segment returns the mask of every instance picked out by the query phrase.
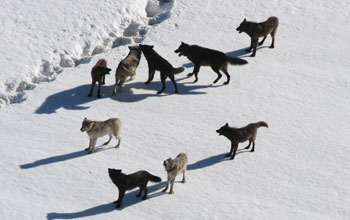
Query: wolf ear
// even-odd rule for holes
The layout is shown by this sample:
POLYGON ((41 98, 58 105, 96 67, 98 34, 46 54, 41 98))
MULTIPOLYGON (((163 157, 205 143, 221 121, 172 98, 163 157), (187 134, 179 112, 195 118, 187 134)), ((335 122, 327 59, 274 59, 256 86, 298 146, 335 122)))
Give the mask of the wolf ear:
POLYGON ((181 44, 185 44, 182 40, 181 43, 181 44))
POLYGON ((91 131, 94 127, 95 125, 95 122, 91 122, 89 127, 91 131))
POLYGON ((246 18, 242 21, 245 22, 246 22, 246 18))
POLYGON ((150 48, 153 49, 154 45, 150 45, 150 48))
POLYGON ((227 124, 226 122, 225 127, 228 127, 228 123, 227 124))

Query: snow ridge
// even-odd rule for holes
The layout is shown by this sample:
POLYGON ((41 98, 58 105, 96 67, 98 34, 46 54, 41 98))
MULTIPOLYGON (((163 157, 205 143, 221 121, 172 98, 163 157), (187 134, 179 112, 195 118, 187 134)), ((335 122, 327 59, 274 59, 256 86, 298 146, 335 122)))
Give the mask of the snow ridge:
MULTIPOLYGON (((94 37, 87 39, 79 39, 74 48, 62 50, 54 50, 47 59, 45 58, 40 61, 38 67, 28 76, 18 81, 13 81, 0 83, 0 108, 5 105, 17 103, 20 103, 26 100, 25 91, 34 89, 36 85, 45 82, 49 82, 55 80, 56 76, 63 72, 64 68, 72 68, 81 64, 85 64, 89 63, 94 55, 102 53, 117 47, 142 42, 146 37, 152 25, 159 24, 170 17, 175 0, 165 1, 167 0, 147 0, 145 7, 146 16, 133 14, 130 10, 126 9, 123 13, 128 17, 131 17, 130 21, 128 19, 118 27, 109 27, 107 36, 102 36, 99 34, 90 33, 94 37)), ((96 28, 94 25, 90 25, 92 29, 96 28)))

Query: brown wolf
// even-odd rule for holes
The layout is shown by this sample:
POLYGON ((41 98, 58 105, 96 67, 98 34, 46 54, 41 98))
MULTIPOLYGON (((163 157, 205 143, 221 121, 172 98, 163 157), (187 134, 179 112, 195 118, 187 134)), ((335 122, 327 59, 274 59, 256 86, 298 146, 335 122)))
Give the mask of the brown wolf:
POLYGON ((227 80, 224 84, 229 84, 230 80, 230 76, 227 70, 228 64, 238 65, 242 65, 247 63, 247 61, 239 58, 231 57, 227 56, 222 52, 202 47, 195 45, 190 45, 182 42, 178 49, 173 52, 179 53, 179 56, 185 55, 194 65, 193 73, 187 74, 190 76, 195 75, 195 79, 194 83, 198 81, 198 73, 201 66, 210 66, 214 72, 216 72, 218 76, 216 80, 212 81, 215 83, 222 77, 220 70, 227 76, 227 80))
POLYGON ((139 171, 128 175, 122 173, 120 169, 113 169, 109 168, 108 171, 110 178, 112 181, 117 187, 119 191, 119 193, 118 200, 114 202, 116 204, 116 208, 120 208, 126 191, 131 190, 137 187, 141 188, 140 189, 140 191, 136 196, 136 197, 140 197, 142 193, 142 191, 144 191, 144 195, 142 199, 144 200, 147 199, 147 187, 148 181, 155 182, 161 182, 161 178, 155 176, 144 170, 139 171))
POLYGON ((119 84, 120 90, 121 90, 124 83, 129 76, 132 80, 135 78, 136 72, 135 72, 139 64, 141 57, 141 50, 139 46, 130 46, 128 47, 130 51, 126 58, 123 59, 119 64, 116 70, 115 75, 116 80, 115 85, 113 91, 113 96, 117 91, 117 87, 119 84))
POLYGON ((149 71, 149 76, 148 81, 145 83, 148 84, 153 80, 154 76, 156 70, 161 72, 160 73, 162 85, 162 89, 158 92, 158 94, 162 93, 165 89, 166 88, 165 83, 166 78, 169 77, 174 85, 175 89, 175 93, 178 93, 177 85, 176 84, 174 75, 180 73, 184 71, 184 67, 175 68, 166 60, 162 57, 153 49, 154 45, 146 45, 140 44, 139 46, 141 49, 148 63, 149 71))
POLYGON ((259 23, 247 21, 245 18, 243 21, 240 25, 236 30, 240 33, 244 32, 248 34, 250 36, 251 40, 250 48, 245 51, 250 52, 253 48, 253 53, 250 55, 253 57, 255 56, 259 37, 264 37, 262 41, 258 44, 261 45, 263 44, 268 34, 271 34, 272 40, 272 44, 271 42, 270 48, 274 48, 275 36, 278 26, 279 22, 277 17, 269 17, 266 21, 259 23))
POLYGON ((231 148, 230 152, 226 155, 227 157, 231 156, 230 160, 234 159, 236 152, 238 148, 238 144, 245 141, 249 140, 249 145, 244 149, 249 149, 249 148, 252 142, 253 146, 250 152, 254 152, 256 135, 257 135, 257 129, 262 126, 264 127, 268 127, 268 126, 267 122, 261 121, 260 122, 248 124, 247 126, 241 128, 237 128, 229 127, 227 123, 219 129, 215 131, 220 134, 218 135, 223 135, 231 141, 231 148))
POLYGON ((107 64, 106 60, 102 59, 101 59, 97 61, 97 62, 94 66, 91 71, 91 75, 92 81, 90 92, 89 91, 88 97, 91 97, 93 92, 94 87, 97 81, 99 85, 98 88, 98 90, 97 97, 100 98, 101 97, 100 93, 101 85, 103 85, 105 82, 105 76, 107 73, 108 75, 111 70, 110 68, 107 68, 107 64))

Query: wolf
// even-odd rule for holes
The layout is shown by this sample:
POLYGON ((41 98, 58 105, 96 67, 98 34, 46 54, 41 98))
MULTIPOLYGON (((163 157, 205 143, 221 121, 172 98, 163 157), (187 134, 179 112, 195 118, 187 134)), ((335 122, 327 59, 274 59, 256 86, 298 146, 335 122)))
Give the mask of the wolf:
POLYGON ((229 139, 231 142, 231 148, 230 152, 225 156, 228 157, 232 157, 229 159, 233 160, 235 156, 236 152, 238 148, 238 144, 245 141, 249 140, 248 146, 244 149, 249 149, 252 142, 253 144, 251 151, 252 152, 254 152, 256 135, 257 135, 257 129, 262 126, 264 127, 268 127, 267 123, 263 121, 260 121, 260 122, 248 124, 247 126, 241 128, 237 128, 229 127, 228 123, 227 123, 219 129, 215 131, 221 136, 222 135, 229 139))
POLYGON ((139 46, 129 46, 129 53, 126 58, 123 59, 119 64, 116 70, 115 75, 116 82, 115 83, 113 91, 113 96, 115 93, 116 95, 118 83, 121 90, 124 83, 129 76, 132 80, 136 77, 135 76, 136 72, 135 72, 139 64, 141 57, 141 50, 139 46))
POLYGON ((272 44, 271 42, 270 48, 274 48, 275 36, 278 27, 279 21, 277 17, 271 16, 273 17, 269 17, 266 21, 258 23, 249 21, 248 22, 245 18, 241 24, 235 29, 240 33, 244 32, 246 33, 250 36, 251 40, 250 48, 246 50, 246 52, 250 52, 253 48, 253 52, 251 55, 253 58, 256 54, 256 51, 259 37, 264 37, 260 43, 259 41, 259 45, 263 44, 268 34, 271 34, 272 40, 272 44))
POLYGON ((214 83, 218 82, 218 81, 222 76, 220 70, 226 75, 227 81, 223 84, 229 84, 230 80, 230 76, 227 69, 229 64, 236 65, 241 65, 249 63, 245 60, 238 58, 227 56, 222 52, 203 47, 196 45, 191 45, 181 42, 181 45, 174 52, 179 54, 179 56, 185 55, 194 65, 193 73, 187 74, 190 76, 195 75, 195 79, 194 83, 198 81, 198 73, 201 66, 210 66, 212 69, 218 76, 213 82, 214 83))
POLYGON ((118 144, 114 147, 119 148, 121 141, 121 126, 122 124, 120 119, 116 118, 112 118, 105 121, 93 121, 89 120, 85 117, 82 123, 81 132, 86 132, 88 135, 90 140, 89 147, 85 149, 90 154, 92 153, 94 149, 96 144, 97 138, 102 137, 106 135, 109 135, 109 140, 102 145, 108 145, 114 135, 118 140, 118 144))
POLYGON ((107 73, 108 75, 111 70, 110 68, 107 68, 107 63, 105 59, 101 59, 97 61, 97 62, 94 66, 91 71, 91 75, 92 81, 90 92, 89 91, 88 97, 91 97, 93 92, 94 87, 97 81, 99 85, 98 88, 97 98, 101 98, 100 92, 101 86, 101 85, 105 84, 105 76, 107 73))
POLYGON ((146 45, 140 44, 139 46, 146 59, 148 63, 149 73, 149 77, 146 83, 147 84, 148 84, 152 81, 154 77, 155 71, 160 71, 161 80, 162 84, 162 89, 156 93, 160 94, 164 91, 166 87, 165 85, 165 81, 167 77, 169 77, 173 84, 175 88, 175 93, 178 93, 178 89, 175 80, 175 76, 173 75, 180 73, 184 71, 184 67, 174 68, 167 60, 162 57, 153 49, 154 45, 146 45))
POLYGON ((174 192, 173 188, 176 176, 181 173, 183 173, 183 176, 182 183, 186 183, 185 174, 187 167, 187 156, 185 153, 181 153, 174 159, 169 158, 163 162, 164 167, 167 172, 167 184, 163 192, 166 192, 169 186, 170 183, 171 185, 170 190, 170 194, 173 194, 174 192))
POLYGON ((112 181, 117 187, 119 191, 119 193, 118 200, 114 202, 116 204, 116 208, 120 208, 126 191, 131 190, 137 187, 141 188, 140 189, 139 193, 135 196, 137 197, 141 197, 142 191, 144 191, 144 195, 142 199, 144 200, 147 199, 147 187, 148 181, 155 182, 161 182, 161 178, 153 175, 148 172, 144 170, 138 171, 134 173, 127 175, 121 172, 123 170, 117 169, 113 169, 109 168, 108 170, 109 176, 112 181))

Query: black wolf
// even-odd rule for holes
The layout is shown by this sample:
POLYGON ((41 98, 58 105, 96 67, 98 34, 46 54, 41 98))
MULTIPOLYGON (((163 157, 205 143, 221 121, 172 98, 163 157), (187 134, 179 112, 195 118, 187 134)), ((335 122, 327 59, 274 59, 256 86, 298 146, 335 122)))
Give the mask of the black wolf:
POLYGON ((154 76, 156 70, 160 72, 162 85, 162 89, 158 92, 158 94, 162 93, 165 89, 166 88, 165 83, 166 78, 169 77, 174 85, 175 89, 175 93, 178 93, 177 85, 176 84, 174 75, 180 73, 184 71, 184 67, 175 68, 166 60, 162 57, 153 49, 154 45, 146 45, 140 44, 139 46, 146 59, 148 63, 149 71, 149 76, 148 81, 145 83, 148 84, 153 80, 154 76))
POLYGON ((257 49, 258 41, 259 37, 264 37, 262 41, 259 44, 259 46, 263 44, 268 34, 271 34, 272 40, 272 44, 271 42, 270 48, 274 48, 275 36, 278 26, 279 22, 277 17, 269 17, 266 21, 259 23, 247 21, 245 18, 243 21, 240 25, 236 30, 240 33, 244 32, 248 34, 250 36, 251 40, 250 48, 245 51, 250 52, 253 48, 253 52, 251 56, 254 57, 256 53, 256 47, 257 49))
POLYGON ((142 199, 144 200, 147 199, 147 187, 148 181, 155 182, 161 182, 161 178, 155 176, 144 170, 139 171, 128 175, 122 173, 120 169, 113 169, 109 168, 108 170, 109 176, 112 181, 117 187, 119 191, 119 193, 118 200, 114 202, 116 204, 116 208, 120 208, 126 191, 131 190, 137 187, 141 188, 140 189, 140 191, 136 196, 136 197, 140 197, 142 193, 142 191, 144 191, 144 195, 142 199))
POLYGON ((249 145, 244 149, 249 149, 249 148, 252 142, 253 146, 250 152, 254 152, 256 135, 257 135, 257 129, 262 126, 264 127, 268 127, 267 123, 263 121, 260 122, 248 124, 247 126, 241 128, 237 128, 229 127, 227 123, 219 129, 215 131, 220 134, 218 135, 223 135, 231 141, 231 149, 229 153, 225 156, 229 157, 231 156, 230 160, 234 159, 236 152, 238 148, 238 144, 245 141, 249 140, 249 145))
POLYGON ((191 76, 195 74, 195 79, 194 83, 198 81, 198 73, 201 66, 210 66, 214 72, 216 72, 218 76, 216 80, 212 81, 215 83, 222 77, 220 70, 227 76, 227 80, 224 84, 229 84, 230 80, 230 76, 227 70, 228 64, 237 65, 242 65, 248 63, 247 61, 242 59, 233 57, 227 56, 222 52, 202 47, 195 45, 190 45, 182 42, 178 49, 173 52, 179 53, 179 56, 185 55, 194 65, 193 73, 187 74, 191 76))

